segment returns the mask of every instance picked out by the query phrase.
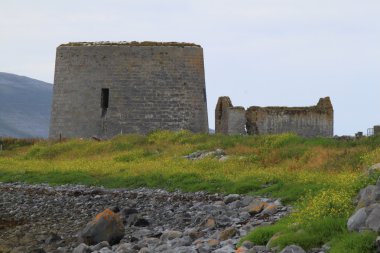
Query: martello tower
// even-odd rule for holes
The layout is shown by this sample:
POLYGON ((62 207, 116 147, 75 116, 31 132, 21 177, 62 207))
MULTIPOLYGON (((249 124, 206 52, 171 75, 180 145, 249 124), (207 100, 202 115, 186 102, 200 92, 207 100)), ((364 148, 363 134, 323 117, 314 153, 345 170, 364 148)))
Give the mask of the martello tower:
POLYGON ((54 138, 65 137, 85 137, 98 136, 106 139, 121 133, 140 133, 144 134, 158 129, 175 130, 185 129, 195 132, 208 132, 208 123, 203 54, 202 48, 198 45, 187 43, 127 42, 112 43, 108 42, 91 43, 83 42, 63 44, 57 47, 54 85, 53 104, 49 137, 54 138))

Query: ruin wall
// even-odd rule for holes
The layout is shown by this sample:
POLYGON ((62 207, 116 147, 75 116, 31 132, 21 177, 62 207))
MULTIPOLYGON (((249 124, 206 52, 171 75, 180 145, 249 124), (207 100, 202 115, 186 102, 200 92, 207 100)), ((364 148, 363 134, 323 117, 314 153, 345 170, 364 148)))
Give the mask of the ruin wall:
MULTIPOLYGON (((250 107, 246 110, 244 119, 245 121, 246 133, 250 135, 277 134, 291 132, 304 137, 314 137, 318 136, 331 137, 333 136, 333 108, 329 97, 319 99, 318 105, 307 107, 262 107, 254 106, 250 107)), ((220 118, 220 122, 218 124, 223 128, 216 128, 216 133, 229 134, 241 134, 243 130, 240 123, 244 120, 240 117, 231 117, 228 115, 234 115, 230 112, 235 112, 232 105, 231 100, 227 97, 221 97, 219 101, 229 101, 230 105, 229 107, 227 102, 224 108, 216 115, 220 118)), ((218 109, 218 105, 215 112, 217 113, 218 109)), ((218 102, 218 104, 223 104, 222 102, 218 102)))
POLYGON ((246 112, 244 107, 234 107, 229 97, 225 96, 223 97, 219 97, 215 110, 215 132, 222 134, 246 134, 246 115, 245 117, 246 112))

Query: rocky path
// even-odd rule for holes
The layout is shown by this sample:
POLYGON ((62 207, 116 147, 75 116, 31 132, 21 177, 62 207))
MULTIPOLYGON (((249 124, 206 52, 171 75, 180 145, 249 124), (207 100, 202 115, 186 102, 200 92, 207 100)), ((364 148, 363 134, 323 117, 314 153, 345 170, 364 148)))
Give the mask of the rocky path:
MULTIPOLYGON (((213 252, 226 253, 235 251, 235 247, 240 238, 254 227, 272 223, 289 213, 289 207, 282 206, 279 200, 239 195, 230 195, 226 196, 219 194, 169 192, 162 190, 140 189, 133 190, 117 189, 112 190, 96 187, 75 186, 71 185, 52 187, 43 184, 39 185, 29 185, 17 183, 0 183, 0 252, 10 252, 14 253, 27 252, 39 253, 48 252, 79 252, 124 253, 133 252, 137 253, 162 252, 189 252, 200 253, 213 252), (78 241, 78 234, 95 215, 107 208, 135 213, 125 221, 125 236, 118 244, 112 245, 85 246, 78 241)), ((259 252, 266 252, 264 248, 259 252)))

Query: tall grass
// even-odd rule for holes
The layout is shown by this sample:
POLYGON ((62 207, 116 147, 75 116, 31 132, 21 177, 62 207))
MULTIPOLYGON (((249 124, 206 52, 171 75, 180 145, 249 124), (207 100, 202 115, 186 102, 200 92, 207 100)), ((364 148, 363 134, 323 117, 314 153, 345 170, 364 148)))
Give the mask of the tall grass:
MULTIPOLYGON (((258 244, 266 244, 275 233, 277 237, 269 242, 274 246, 283 247, 294 242, 308 249, 320 246, 330 240, 335 253, 353 238, 358 244, 367 242, 373 235, 359 235, 346 233, 345 222, 353 210, 352 199, 361 187, 376 180, 377 175, 365 176, 364 170, 371 164, 380 162, 380 136, 354 140, 338 140, 327 138, 318 138, 306 139, 290 134, 259 136, 228 136, 197 134, 192 134, 186 131, 174 132, 161 131, 152 133, 147 136, 134 135, 118 136, 111 140, 101 141, 72 139, 61 142, 12 140, 1 140, 4 148, 0 153, 0 181, 7 182, 22 181, 30 183, 38 183, 63 184, 70 183, 92 185, 102 185, 106 187, 141 187, 164 188, 169 190, 200 191, 249 194, 281 198, 284 203, 292 204, 296 211, 275 226, 256 228, 247 238, 258 244), (222 162, 213 157, 192 161, 183 157, 188 154, 200 150, 214 150, 222 147, 230 158, 222 162)), ((371 252, 369 251, 356 251, 354 247, 350 252, 371 252)))

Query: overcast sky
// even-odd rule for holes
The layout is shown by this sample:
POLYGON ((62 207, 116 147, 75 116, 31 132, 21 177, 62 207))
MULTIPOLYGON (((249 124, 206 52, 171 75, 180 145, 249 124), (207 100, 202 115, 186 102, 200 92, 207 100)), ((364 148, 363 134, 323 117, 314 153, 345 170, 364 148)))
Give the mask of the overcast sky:
POLYGON ((210 127, 214 129, 214 111, 217 98, 224 95, 230 96, 234 105, 249 106, 304 106, 316 104, 320 97, 330 96, 335 110, 335 135, 354 134, 380 123, 380 0, 217 0, 213 1, 201 0, 183 1, 177 0, 34 0, 0 0, 0 72, 8 72, 31 77, 52 83, 54 75, 55 51, 59 44, 75 41, 165 41, 195 42, 204 48, 206 81, 210 127))

